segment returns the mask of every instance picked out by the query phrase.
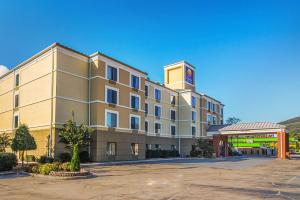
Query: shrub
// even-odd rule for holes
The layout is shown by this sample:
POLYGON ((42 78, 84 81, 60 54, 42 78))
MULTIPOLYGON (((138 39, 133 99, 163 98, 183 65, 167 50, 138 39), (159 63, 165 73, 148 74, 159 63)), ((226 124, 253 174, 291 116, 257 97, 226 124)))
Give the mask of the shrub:
POLYGON ((52 171, 58 171, 59 169, 59 163, 48 163, 41 165, 38 170, 40 173, 40 174, 45 175, 50 175, 48 174, 52 171))
POLYGON ((51 157, 46 156, 42 156, 37 160, 38 162, 38 163, 42 164, 49 163, 53 163, 54 159, 51 157))
POLYGON ((191 150, 190 155, 190 157, 202 157, 203 155, 202 151, 197 150, 193 149, 195 150, 191 150))
POLYGON ((78 146, 76 145, 74 146, 73 147, 73 153, 70 166, 70 170, 73 171, 79 171, 80 169, 80 160, 78 150, 78 146))
POLYGON ((40 172, 39 168, 41 167, 38 165, 36 165, 31 168, 31 173, 39 174, 40 172))
POLYGON ((70 153, 61 153, 59 156, 59 160, 62 162, 70 162, 71 161, 71 157, 72 158, 70 153))
POLYGON ((70 167, 71 163, 69 162, 65 162, 67 163, 63 163, 59 166, 59 170, 66 171, 70 171, 70 167))
POLYGON ((35 156, 33 155, 27 155, 26 157, 26 161, 31 162, 35 162, 36 160, 35 156))
POLYGON ((85 162, 89 162, 90 160, 89 154, 88 151, 82 151, 82 153, 81 151, 79 155, 80 161, 80 162, 85 163, 85 162))
POLYGON ((17 165, 17 158, 15 154, 11 153, 0 153, 0 171, 4 171, 11 170, 17 165))
POLYGON ((179 156, 179 152, 176 150, 147 150, 146 153, 146 158, 164 158, 173 157, 177 157, 179 156))

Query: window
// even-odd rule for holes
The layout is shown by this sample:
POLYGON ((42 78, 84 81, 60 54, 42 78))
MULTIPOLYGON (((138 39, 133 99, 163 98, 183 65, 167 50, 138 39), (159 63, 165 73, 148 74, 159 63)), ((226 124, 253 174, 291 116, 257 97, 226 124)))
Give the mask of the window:
POLYGON ((16 74, 15 79, 15 85, 17 88, 20 84, 20 75, 18 74, 16 74))
POLYGON ((155 89, 155 99, 160 101, 161 99, 161 91, 157 89, 155 89))
POLYGON ((145 132, 148 132, 148 123, 149 122, 145 121, 145 132))
POLYGON ((148 87, 149 86, 145 85, 145 96, 148 97, 148 87))
POLYGON ((118 70, 115 68, 111 66, 107 66, 107 78, 108 80, 117 81, 118 77, 118 70))
POLYGON ((176 119, 176 111, 175 110, 171 110, 171 120, 175 121, 176 119))
POLYGON ((191 103, 192 107, 196 108, 194 107, 196 107, 196 103, 197 103, 196 97, 192 96, 191 97, 191 103))
POLYGON ((139 77, 135 76, 136 75, 131 75, 131 87, 135 89, 139 89, 139 77))
POLYGON ((216 120, 216 117, 214 115, 213 118, 213 125, 216 125, 217 124, 216 120))
POLYGON ((171 145, 171 149, 172 151, 176 150, 176 146, 175 145, 171 145))
POLYGON ((131 128, 131 129, 136 130, 138 130, 140 126, 140 118, 136 116, 131 116, 130 120, 131 128))
POLYGON ((155 123, 155 133, 160 134, 161 132, 161 124, 159 123, 155 123))
POLYGON ((116 148, 117 144, 113 142, 108 142, 107 145, 106 149, 107 155, 114 156, 116 155, 116 148))
POLYGON ((136 143, 131 143, 131 149, 132 155, 133 155, 137 156, 138 154, 139 145, 136 143))
POLYGON ((160 150, 161 148, 160 144, 155 144, 155 148, 156 150, 160 150))
POLYGON ((207 118, 208 125, 215 125, 216 123, 216 116, 214 116, 209 114, 208 113, 207 118))
POLYGON ((19 126, 19 117, 20 116, 16 115, 14 117, 14 128, 18 128, 19 126))
POLYGON ((170 103, 173 105, 177 104, 176 103, 176 97, 173 95, 171 95, 170 99, 170 103))
POLYGON ((176 135, 176 126, 172 125, 171 128, 171 135, 174 136, 176 135))
POLYGON ((212 103, 212 108, 213 112, 216 112, 216 104, 212 103))
POLYGON ((155 106, 155 116, 157 117, 161 117, 161 107, 159 106, 155 106))
POLYGON ((192 136, 194 137, 196 134, 196 127, 193 126, 192 129, 192 136))
POLYGON ((148 114, 148 103, 145 103, 145 114, 148 114))
POLYGON ((198 114, 194 111, 192 111, 192 121, 196 121, 197 120, 197 116, 195 115, 198 114))
POLYGON ((117 104, 118 102, 118 91, 114 89, 110 88, 107 88, 106 95, 107 100, 106 98, 107 103, 113 104, 117 104))
POLYGON ((106 111, 106 126, 110 128, 114 128, 118 127, 118 112, 112 111, 106 111))
POLYGON ((19 94, 16 94, 15 96, 15 100, 14 107, 17 108, 19 107, 19 94))
POLYGON ((139 103, 139 97, 140 96, 136 95, 131 94, 131 108, 134 109, 138 110, 140 106, 139 103))
POLYGON ((223 116, 223 108, 220 109, 221 116, 223 116))
POLYGON ((211 102, 207 102, 207 110, 210 111, 211 109, 211 102))
POLYGON ((152 149, 152 145, 150 144, 146 144, 146 150, 151 150, 152 149))

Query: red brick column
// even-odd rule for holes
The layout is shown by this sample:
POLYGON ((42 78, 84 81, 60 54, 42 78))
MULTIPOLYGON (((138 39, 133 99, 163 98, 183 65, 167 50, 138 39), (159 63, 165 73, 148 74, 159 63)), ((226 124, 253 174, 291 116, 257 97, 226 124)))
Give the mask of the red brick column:
POLYGON ((228 153, 229 155, 228 150, 228 136, 223 136, 222 141, 223 139, 224 145, 225 155, 223 156, 228 157, 229 156, 228 153))
POLYGON ((213 145, 214 151, 216 155, 216 157, 220 157, 220 143, 221 139, 220 137, 222 136, 218 135, 213 135, 213 145))
POLYGON ((278 158, 281 159, 285 159, 289 157, 289 137, 287 133, 283 130, 284 131, 280 131, 277 133, 278 141, 278 158))

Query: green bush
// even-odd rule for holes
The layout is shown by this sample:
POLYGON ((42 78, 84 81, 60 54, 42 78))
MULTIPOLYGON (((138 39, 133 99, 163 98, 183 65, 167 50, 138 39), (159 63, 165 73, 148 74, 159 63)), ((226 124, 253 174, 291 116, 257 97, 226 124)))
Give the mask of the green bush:
POLYGON ((80 169, 80 160, 79 156, 78 147, 76 144, 74 147, 73 145, 73 153, 70 166, 70 170, 73 171, 79 171, 80 169))
POLYGON ((59 167, 59 170, 66 171, 70 171, 70 169, 71 163, 69 162, 64 162, 66 163, 62 163, 59 167))
POLYGON ((202 157, 203 155, 203 153, 201 151, 197 150, 193 149, 195 150, 191 150, 190 155, 190 157, 202 157))
POLYGON ((176 150, 147 150, 146 153, 146 158, 164 158, 173 157, 177 157, 179 156, 179 152, 176 150))
POLYGON ((26 157, 26 161, 31 162, 35 162, 36 160, 35 156, 33 155, 27 155, 26 157))
POLYGON ((64 163, 65 162, 70 162, 72 157, 70 153, 61 153, 59 156, 59 160, 64 163))
POLYGON ((88 151, 82 151, 82 153, 81 151, 79 155, 80 161, 80 162, 85 163, 90 161, 90 159, 88 151))
POLYGON ((34 165, 31 169, 31 173, 39 174, 40 172, 39 168, 41 167, 37 165, 35 167, 34 165))
POLYGON ((17 158, 15 154, 11 153, 0 153, 0 171, 5 171, 12 170, 17 164, 17 158))
POLYGON ((51 157, 46 156, 42 156, 36 161, 41 164, 49 163, 53 163, 54 161, 55 160, 51 157))
POLYGON ((48 174, 52 171, 58 171, 59 169, 59 163, 48 163, 41 165, 38 170, 40 173, 40 174, 45 175, 50 175, 48 174))

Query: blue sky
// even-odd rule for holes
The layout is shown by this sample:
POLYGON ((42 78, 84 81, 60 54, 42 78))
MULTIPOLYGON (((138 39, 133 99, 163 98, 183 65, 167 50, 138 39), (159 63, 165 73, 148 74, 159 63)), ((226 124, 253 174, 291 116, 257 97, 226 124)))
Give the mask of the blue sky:
POLYGON ((0 0, 0 63, 11 68, 54 42, 58 42, 87 54, 100 51, 124 62, 148 72, 151 79, 157 81, 163 82, 163 66, 180 60, 185 60, 196 66, 196 82, 198 91, 203 92, 220 100, 226 105, 225 112, 226 117, 235 116, 241 118, 243 122, 262 121, 271 121, 276 122, 300 115, 300 1, 279 1, 274 0, 246 1, 219 1, 215 0, 199 1, 167 1, 150 0, 106 1, 26 1, 0 0))

